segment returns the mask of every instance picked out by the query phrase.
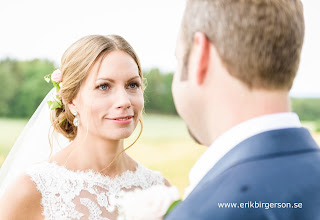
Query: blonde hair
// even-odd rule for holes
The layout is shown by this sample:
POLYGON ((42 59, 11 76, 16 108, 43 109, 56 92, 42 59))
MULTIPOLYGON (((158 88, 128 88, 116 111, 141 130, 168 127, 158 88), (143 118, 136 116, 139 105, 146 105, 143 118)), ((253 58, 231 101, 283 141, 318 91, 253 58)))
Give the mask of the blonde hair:
POLYGON ((182 36, 185 48, 184 61, 185 66, 187 66, 194 35, 197 32, 202 32, 216 48, 221 59, 229 73, 243 82, 250 88, 279 89, 283 89, 290 90, 299 65, 301 50, 304 38, 304 26, 303 7, 300 0, 209 0, 188 0, 182 23, 182 36))
MULTIPOLYGON (((62 73, 62 80, 61 97, 64 104, 61 108, 53 110, 51 116, 51 121, 54 129, 70 140, 74 140, 77 134, 77 128, 73 124, 74 116, 69 109, 67 104, 71 102, 76 96, 79 91, 82 84, 86 78, 92 66, 97 62, 101 62, 101 58, 112 51, 119 50, 125 52, 131 56, 137 64, 140 78, 143 82, 143 75, 139 59, 134 50, 126 40, 120 36, 116 35, 100 36, 102 35, 90 35, 82 38, 71 45, 62 56, 60 69, 62 73)), ((144 86, 142 86, 142 90, 144 90, 144 86)))

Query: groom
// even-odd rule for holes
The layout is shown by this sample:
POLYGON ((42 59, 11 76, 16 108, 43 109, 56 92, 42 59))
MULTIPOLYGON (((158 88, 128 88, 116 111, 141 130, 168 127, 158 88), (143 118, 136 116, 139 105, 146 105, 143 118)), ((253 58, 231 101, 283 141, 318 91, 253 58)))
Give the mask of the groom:
POLYGON ((178 65, 172 85, 174 99, 179 115, 185 120, 191 135, 200 143, 209 147, 190 171, 190 186, 186 191, 188 197, 165 219, 170 220, 196 220, 209 219, 248 220, 273 219, 289 220, 296 219, 311 220, 320 219, 320 153, 319 148, 307 130, 301 127, 298 116, 290 111, 289 91, 292 86, 299 64, 304 35, 304 23, 302 3, 298 0, 188 0, 182 23, 176 50, 178 65))

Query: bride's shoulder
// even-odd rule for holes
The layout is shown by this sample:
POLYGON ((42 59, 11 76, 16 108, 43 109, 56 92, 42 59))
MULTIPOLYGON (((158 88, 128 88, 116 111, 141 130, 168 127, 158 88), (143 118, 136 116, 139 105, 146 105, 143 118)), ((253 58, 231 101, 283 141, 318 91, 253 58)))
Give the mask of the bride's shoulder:
POLYGON ((0 199, 0 219, 22 219, 28 216, 35 218, 41 211, 41 205, 40 207, 41 199, 41 194, 37 189, 35 184, 27 174, 22 174, 15 179, 8 187, 5 192, 0 199))
POLYGON ((35 184, 34 183, 31 179, 29 175, 25 174, 22 174, 19 176, 8 186, 6 195, 10 195, 10 196, 12 200, 17 200, 14 198, 24 198, 30 200, 40 199, 41 198, 41 194, 38 191, 35 184))
POLYGON ((150 169, 142 165, 138 164, 138 169, 142 169, 141 170, 142 175, 150 180, 151 180, 153 186, 154 185, 163 184, 167 186, 171 186, 170 182, 161 174, 161 172, 156 170, 150 169))
POLYGON ((26 175, 29 176, 32 181, 36 186, 39 192, 43 193, 48 190, 49 190, 51 186, 54 186, 65 181, 69 178, 67 171, 58 165, 56 162, 42 161, 42 162, 35 164, 34 164, 26 169, 25 172, 26 175))

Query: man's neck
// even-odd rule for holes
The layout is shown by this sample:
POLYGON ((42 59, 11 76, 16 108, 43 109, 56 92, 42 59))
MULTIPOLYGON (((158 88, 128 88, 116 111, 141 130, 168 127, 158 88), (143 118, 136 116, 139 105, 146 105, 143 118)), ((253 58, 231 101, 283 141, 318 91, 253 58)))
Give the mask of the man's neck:
POLYGON ((274 92, 257 90, 244 95, 240 96, 236 99, 222 102, 225 104, 223 106, 219 106, 219 111, 217 112, 212 105, 212 110, 207 124, 207 128, 211 135, 209 139, 207 144, 210 145, 214 140, 225 132, 238 124, 256 117, 271 114, 291 111, 290 106, 290 100, 288 96, 288 92, 284 92, 278 91, 274 92), (217 114, 212 114, 213 111, 217 114))

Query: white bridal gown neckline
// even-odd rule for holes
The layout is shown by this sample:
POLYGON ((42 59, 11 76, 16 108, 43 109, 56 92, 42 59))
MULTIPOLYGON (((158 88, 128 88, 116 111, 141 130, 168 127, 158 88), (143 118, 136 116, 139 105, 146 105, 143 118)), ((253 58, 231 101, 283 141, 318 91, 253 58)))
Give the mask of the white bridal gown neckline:
POLYGON ((117 202, 122 193, 133 190, 137 188, 145 189, 155 185, 164 185, 164 179, 159 172, 153 171, 139 164, 137 166, 135 171, 128 170, 112 178, 92 170, 78 171, 69 170, 64 166, 59 165, 55 162, 44 161, 33 165, 28 169, 26 173, 36 185, 37 189, 41 194, 42 215, 49 220, 57 219, 61 220, 68 219, 110 220, 117 218, 117 202))

